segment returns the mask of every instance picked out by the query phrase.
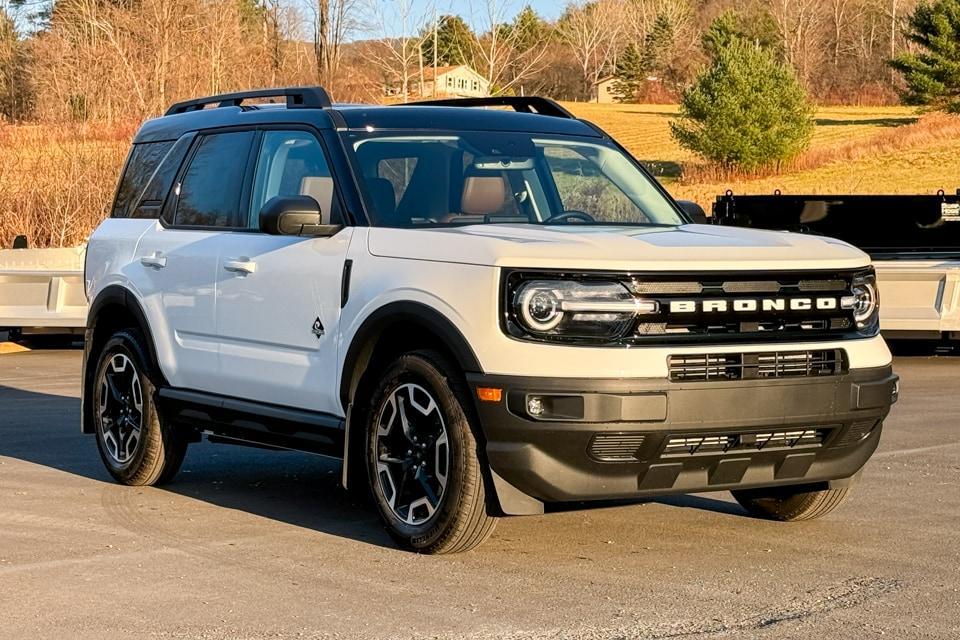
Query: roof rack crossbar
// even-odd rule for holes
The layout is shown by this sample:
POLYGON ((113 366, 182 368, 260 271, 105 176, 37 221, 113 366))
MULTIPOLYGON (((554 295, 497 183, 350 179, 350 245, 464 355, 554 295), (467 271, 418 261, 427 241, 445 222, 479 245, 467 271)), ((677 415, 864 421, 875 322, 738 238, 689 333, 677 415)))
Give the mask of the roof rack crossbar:
MULTIPOLYGON (((552 99, 536 96, 495 96, 489 97, 442 99, 405 103, 410 106, 434 106, 467 107, 505 106, 513 108, 516 112, 530 113, 576 120, 576 116, 552 99)), ((395 106, 405 106, 401 104, 395 106)))
POLYGON ((332 102, 328 93, 323 87, 314 86, 312 87, 292 87, 265 89, 235 92, 216 95, 175 103, 166 111, 165 115, 174 115, 203 109, 206 105, 215 104, 219 107, 239 106, 246 100, 257 98, 276 97, 286 97, 287 108, 331 108, 332 102))

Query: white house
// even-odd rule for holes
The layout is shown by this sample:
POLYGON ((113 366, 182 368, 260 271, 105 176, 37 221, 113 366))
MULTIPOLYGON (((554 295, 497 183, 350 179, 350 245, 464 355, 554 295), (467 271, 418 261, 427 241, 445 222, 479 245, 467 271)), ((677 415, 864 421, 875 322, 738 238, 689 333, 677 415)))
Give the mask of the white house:
MULTIPOLYGON (((413 74, 410 80, 410 94, 418 94, 421 98, 474 97, 484 97, 490 95, 489 88, 490 83, 483 76, 467 65, 455 65, 457 66, 428 67, 423 70, 423 82, 419 92, 417 86, 420 78, 418 73, 413 74)), ((401 91, 399 86, 395 84, 386 87, 386 95, 399 95, 401 91)))

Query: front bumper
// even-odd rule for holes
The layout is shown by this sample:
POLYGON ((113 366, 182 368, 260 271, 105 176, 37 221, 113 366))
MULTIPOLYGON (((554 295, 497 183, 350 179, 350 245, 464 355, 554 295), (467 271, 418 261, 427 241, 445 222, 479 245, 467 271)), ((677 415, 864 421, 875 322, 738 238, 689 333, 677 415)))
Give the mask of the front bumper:
POLYGON ((542 513, 544 503, 617 499, 770 486, 830 483, 853 477, 878 446, 882 423, 896 397, 898 378, 888 366, 825 377, 697 382, 673 382, 661 379, 608 380, 471 375, 467 378, 475 399, 478 387, 503 389, 500 402, 476 401, 494 486, 504 514, 542 513), (530 398, 539 398, 543 413, 534 418, 527 409, 530 398))

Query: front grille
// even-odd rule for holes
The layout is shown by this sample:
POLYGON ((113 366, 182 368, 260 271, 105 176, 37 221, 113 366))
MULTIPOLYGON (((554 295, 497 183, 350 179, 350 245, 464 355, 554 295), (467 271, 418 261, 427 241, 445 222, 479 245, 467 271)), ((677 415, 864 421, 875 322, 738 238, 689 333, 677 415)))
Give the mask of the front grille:
POLYGON ((720 380, 737 380, 800 377, 814 377, 838 375, 846 372, 845 353, 842 349, 830 350, 786 351, 778 352, 674 355, 668 358, 669 378, 675 382, 690 382, 720 380))
POLYGON ((604 462, 632 462, 639 459, 639 451, 645 441, 645 435, 641 433, 601 433, 594 435, 589 446, 589 455, 596 460, 604 462))
POLYGON ((777 274, 773 273, 720 277, 714 275, 654 276, 638 275, 621 281, 637 296, 657 303, 659 311, 654 314, 641 315, 625 343, 638 343, 658 339, 672 343, 700 341, 779 340, 802 340, 840 337, 856 331, 851 311, 841 307, 841 300, 850 294, 855 273, 828 276, 815 272, 777 274))
POLYGON ((798 429, 794 430, 738 433, 685 435, 672 436, 668 439, 663 456, 681 456, 697 454, 760 451, 774 449, 791 449, 821 446, 829 434, 829 429, 798 429))

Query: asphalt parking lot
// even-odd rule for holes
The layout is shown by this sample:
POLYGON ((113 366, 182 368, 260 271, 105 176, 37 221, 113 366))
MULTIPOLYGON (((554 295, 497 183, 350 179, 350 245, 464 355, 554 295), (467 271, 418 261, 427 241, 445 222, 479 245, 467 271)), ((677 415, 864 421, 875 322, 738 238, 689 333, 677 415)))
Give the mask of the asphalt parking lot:
POLYGON ((832 516, 816 522, 781 524, 750 519, 723 493, 502 521, 488 544, 470 554, 439 558, 418 556, 395 549, 369 508, 337 488, 338 468, 320 457, 207 444, 192 446, 178 480, 163 488, 125 488, 112 483, 101 466, 93 438, 78 433, 80 351, 41 350, 0 356, 0 638, 597 638, 874 638, 960 638, 960 357, 904 357, 895 362, 902 379, 902 398, 888 421, 879 452, 868 465, 852 499, 832 516))

